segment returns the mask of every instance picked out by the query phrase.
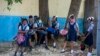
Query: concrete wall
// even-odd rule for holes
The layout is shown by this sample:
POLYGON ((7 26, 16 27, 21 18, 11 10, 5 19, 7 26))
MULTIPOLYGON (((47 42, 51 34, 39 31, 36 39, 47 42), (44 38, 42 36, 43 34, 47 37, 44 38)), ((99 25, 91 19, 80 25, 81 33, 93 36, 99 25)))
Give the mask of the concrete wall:
MULTIPOLYGON (((28 15, 34 15, 32 16, 36 15, 39 15, 39 5, 38 4, 39 0, 23 0, 23 3, 21 4, 15 4, 11 6, 11 11, 8 11, 6 7, 7 7, 7 3, 3 0, 0 0, 0 32, 1 30, 0 35, 0 41, 11 41, 13 38, 17 33, 17 30, 18 32, 17 26, 20 21, 20 17, 26 17, 27 19, 28 15)), ((64 24, 65 24, 66 18, 68 14, 69 9, 71 1, 72 0, 49 0, 49 10, 50 18, 55 15, 58 16, 58 22, 60 23, 61 27, 59 28, 63 28, 64 24)), ((83 30, 83 24, 84 10, 84 0, 82 0, 80 9, 77 21, 79 24, 80 28, 80 32, 84 31, 83 30)))

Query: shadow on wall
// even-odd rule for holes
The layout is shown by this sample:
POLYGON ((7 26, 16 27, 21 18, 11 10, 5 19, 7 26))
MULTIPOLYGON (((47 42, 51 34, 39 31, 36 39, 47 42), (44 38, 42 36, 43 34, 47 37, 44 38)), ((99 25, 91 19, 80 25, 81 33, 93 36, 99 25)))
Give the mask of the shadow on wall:
MULTIPOLYGON (((20 21, 20 17, 24 17, 28 18, 28 16, 0 16, 0 42, 5 42, 12 41, 14 36, 16 36, 16 35, 18 31, 18 24, 20 21)), ((58 21, 60 24, 60 29, 62 29, 65 25, 66 18, 58 17, 58 21)), ((79 25, 80 29, 80 32, 83 32, 83 19, 81 18, 80 17, 77 21, 79 25)))

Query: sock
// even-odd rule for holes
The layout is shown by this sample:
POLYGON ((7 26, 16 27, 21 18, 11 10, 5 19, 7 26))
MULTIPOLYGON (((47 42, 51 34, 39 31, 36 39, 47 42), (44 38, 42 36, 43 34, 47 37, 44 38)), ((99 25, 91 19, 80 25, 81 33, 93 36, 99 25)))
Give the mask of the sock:
POLYGON ((56 46, 56 43, 54 41, 53 46, 56 46))

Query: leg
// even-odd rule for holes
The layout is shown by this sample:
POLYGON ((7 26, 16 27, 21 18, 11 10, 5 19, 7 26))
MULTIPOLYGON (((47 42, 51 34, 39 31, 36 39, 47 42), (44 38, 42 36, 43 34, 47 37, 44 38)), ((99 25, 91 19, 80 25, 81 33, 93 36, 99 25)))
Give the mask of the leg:
POLYGON ((37 34, 35 32, 34 36, 35 38, 35 43, 37 43, 37 34))
POLYGON ((91 45, 88 49, 88 51, 92 53, 92 47, 91 45))
POLYGON ((21 47, 21 51, 19 52, 21 52, 20 56, 25 56, 23 54, 25 51, 25 47, 21 47))
POLYGON ((46 34, 45 37, 45 44, 48 45, 48 39, 46 34))
POLYGON ((71 41, 70 44, 71 49, 71 53, 73 53, 74 45, 74 41, 71 41))
POLYGON ((67 45, 67 41, 65 41, 63 45, 63 49, 65 49, 67 45))
POLYGON ((65 49, 67 45, 67 41, 64 41, 63 48, 61 52, 62 53, 66 52, 65 51, 65 49))
POLYGON ((46 34, 45 37, 45 47, 48 51, 49 50, 48 45, 48 39, 46 34))
POLYGON ((17 46, 15 52, 14 56, 18 56, 16 55, 19 49, 19 46, 17 46))
POLYGON ((51 38, 53 39, 53 47, 56 48, 56 41, 54 37, 54 34, 51 34, 51 38))
POLYGON ((88 52, 87 56, 92 56, 92 46, 89 46, 88 48, 88 52))

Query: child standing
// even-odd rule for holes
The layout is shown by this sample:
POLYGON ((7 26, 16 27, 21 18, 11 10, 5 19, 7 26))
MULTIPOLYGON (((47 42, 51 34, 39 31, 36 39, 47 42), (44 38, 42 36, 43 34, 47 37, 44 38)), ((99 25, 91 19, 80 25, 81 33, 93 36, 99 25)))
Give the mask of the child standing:
POLYGON ((69 22, 67 23, 67 27, 66 27, 68 30, 68 36, 66 36, 66 37, 62 51, 60 52, 63 53, 65 52, 65 49, 67 41, 66 40, 68 40, 70 43, 71 53, 73 53, 74 43, 75 41, 76 43, 77 38, 77 34, 79 30, 79 28, 75 18, 73 14, 69 17, 69 22), (69 38, 67 38, 67 37, 68 37, 69 38))
POLYGON ((94 24, 93 19, 94 21, 94 17, 90 17, 86 19, 88 20, 88 26, 87 31, 85 37, 86 35, 86 38, 84 42, 86 42, 84 43, 88 45, 88 52, 87 56, 92 56, 92 51, 93 39, 93 34, 94 24))
POLYGON ((20 50, 18 49, 22 49, 19 51, 21 52, 20 56, 23 56, 23 53, 25 48, 23 47, 25 47, 29 44, 28 39, 27 33, 29 29, 29 27, 27 23, 27 19, 23 19, 22 23, 23 24, 19 26, 18 34, 16 38, 18 46, 15 52, 14 56, 16 56, 17 52, 20 50))

